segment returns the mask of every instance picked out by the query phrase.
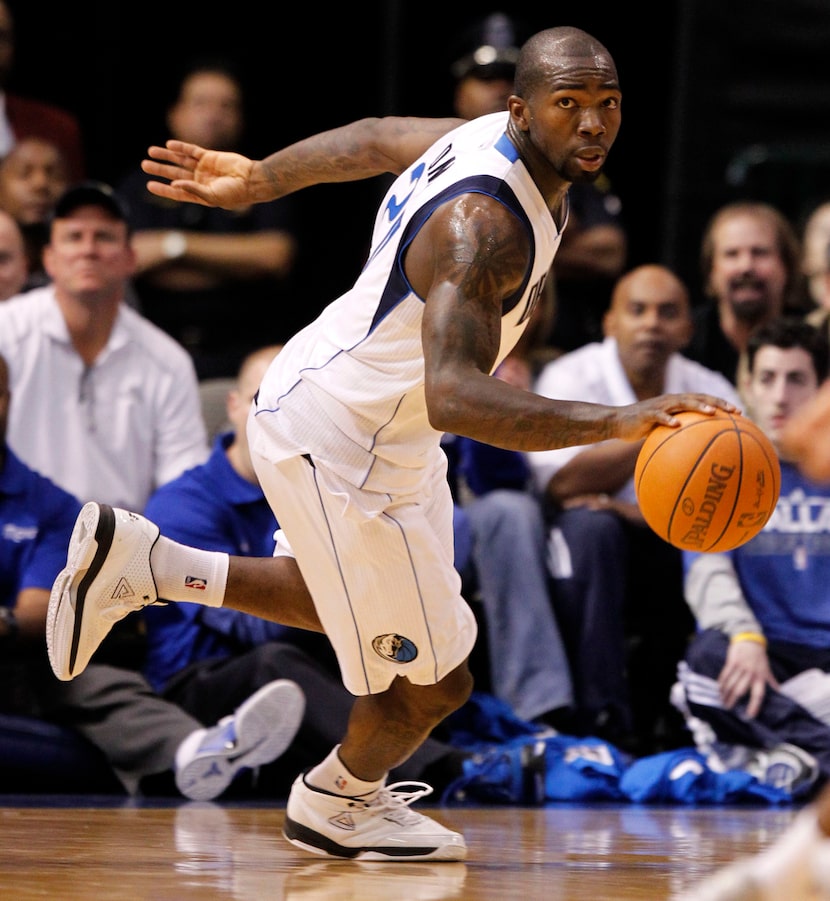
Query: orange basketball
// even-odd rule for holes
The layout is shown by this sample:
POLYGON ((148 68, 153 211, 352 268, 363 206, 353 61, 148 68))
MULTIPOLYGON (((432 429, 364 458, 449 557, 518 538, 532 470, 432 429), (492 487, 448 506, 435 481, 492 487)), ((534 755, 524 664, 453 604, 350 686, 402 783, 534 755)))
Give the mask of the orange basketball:
POLYGON ((676 428, 656 426, 646 439, 637 458, 634 475, 636 492, 641 511, 648 525, 665 540, 680 549, 704 552, 726 551, 744 544, 762 529, 775 507, 780 492, 780 467, 775 449, 764 433, 748 418, 718 410, 713 416, 690 411, 676 414, 682 425, 676 428))

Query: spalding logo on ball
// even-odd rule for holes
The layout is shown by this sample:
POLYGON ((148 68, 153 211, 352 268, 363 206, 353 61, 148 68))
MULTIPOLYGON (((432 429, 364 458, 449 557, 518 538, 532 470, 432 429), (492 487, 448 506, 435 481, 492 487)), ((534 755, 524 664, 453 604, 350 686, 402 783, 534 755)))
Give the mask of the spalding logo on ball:
POLYGON ((647 436, 637 458, 634 475, 636 492, 641 511, 648 525, 665 540, 680 549, 703 552, 727 551, 744 544, 760 532, 774 510, 780 491, 780 468, 776 451, 767 436, 748 418, 718 410, 712 415, 688 411, 675 415, 682 425, 675 428, 658 426, 647 436))

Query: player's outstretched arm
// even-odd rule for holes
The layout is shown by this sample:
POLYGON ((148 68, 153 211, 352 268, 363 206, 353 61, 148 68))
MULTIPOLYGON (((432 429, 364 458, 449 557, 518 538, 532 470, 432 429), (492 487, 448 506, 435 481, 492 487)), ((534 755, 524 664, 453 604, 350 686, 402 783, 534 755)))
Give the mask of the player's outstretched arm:
POLYGON ((255 162, 237 153, 211 151, 194 144, 170 139, 164 147, 152 146, 147 150, 149 158, 142 161, 142 171, 155 177, 147 185, 149 191, 158 196, 181 202, 190 202, 229 209, 250 205, 249 195, 255 190, 253 184, 255 162))
POLYGON ((320 133, 275 152, 263 160, 255 161, 237 153, 214 151, 189 143, 171 140, 163 147, 151 146, 142 165, 143 171, 155 178, 148 183, 149 192, 169 199, 231 209, 276 199, 316 184, 360 180, 387 173, 399 174, 441 137, 463 120, 385 117, 363 119, 346 126, 320 133))

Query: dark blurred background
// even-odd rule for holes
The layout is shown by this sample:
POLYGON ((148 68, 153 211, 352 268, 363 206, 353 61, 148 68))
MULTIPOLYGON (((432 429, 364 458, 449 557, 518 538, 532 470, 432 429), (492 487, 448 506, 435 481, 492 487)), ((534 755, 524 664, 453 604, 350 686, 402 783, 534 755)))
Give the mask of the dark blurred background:
MULTIPOLYGON (((148 145, 165 140, 164 114, 184 62, 207 53, 225 53, 241 70, 248 95, 248 153, 258 157, 301 137, 363 116, 388 114, 449 115, 453 40, 470 21, 500 8, 526 23, 530 31, 563 24, 583 27, 606 45, 617 62, 624 97, 622 129, 606 169, 621 200, 631 246, 629 265, 658 260, 675 268, 698 295, 697 251, 704 223, 718 205, 734 197, 752 197, 776 203, 799 228, 807 210, 830 195, 830 0, 667 0, 645 3, 544 5, 535 0, 505 6, 459 1, 428 5, 400 0, 376 0, 325 10, 319 4, 273 5, 244 0, 219 6, 220 16, 201 3, 124 4, 83 0, 66 5, 36 0, 10 0, 17 23, 18 58, 11 88, 67 106, 82 119, 91 176, 115 182, 140 162, 148 145)), ((374 209, 386 182, 315 187, 298 196, 303 248, 297 309, 283 312, 301 326, 353 280, 363 261, 374 209)))

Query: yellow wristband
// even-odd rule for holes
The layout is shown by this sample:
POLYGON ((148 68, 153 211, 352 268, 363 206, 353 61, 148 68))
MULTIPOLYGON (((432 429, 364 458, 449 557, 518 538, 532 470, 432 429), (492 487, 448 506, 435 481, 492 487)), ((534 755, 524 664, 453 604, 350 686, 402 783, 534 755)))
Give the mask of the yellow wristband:
POLYGON ((764 635, 754 632, 743 632, 732 636, 729 643, 734 643, 740 641, 750 641, 765 646, 767 645, 767 641, 764 635))

